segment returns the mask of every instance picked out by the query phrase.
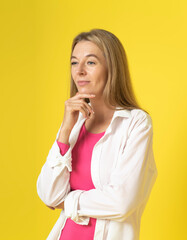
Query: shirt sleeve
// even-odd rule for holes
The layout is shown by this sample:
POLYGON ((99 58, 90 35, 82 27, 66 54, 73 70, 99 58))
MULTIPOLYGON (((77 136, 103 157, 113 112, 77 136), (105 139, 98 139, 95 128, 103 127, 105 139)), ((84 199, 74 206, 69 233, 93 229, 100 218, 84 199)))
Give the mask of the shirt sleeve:
POLYGON ((57 141, 60 130, 60 128, 55 139, 55 140, 48 154, 46 161, 43 166, 37 180, 37 192, 40 198, 46 205, 54 208, 62 202, 63 202, 66 196, 69 192, 70 190, 70 186, 69 181, 70 173, 72 170, 71 162, 72 158, 71 153, 71 147, 68 145, 57 141))
POLYGON ((108 184, 104 185, 101 189, 96 188, 86 191, 76 190, 69 193, 65 199, 64 203, 65 215, 77 223, 84 222, 86 225, 90 217, 111 220, 122 222, 136 210, 140 207, 142 210, 147 201, 157 176, 157 170, 154 161, 152 142, 153 133, 152 128, 152 121, 149 115, 138 119, 131 124, 131 130, 127 141, 124 147, 116 166, 113 170, 108 184))

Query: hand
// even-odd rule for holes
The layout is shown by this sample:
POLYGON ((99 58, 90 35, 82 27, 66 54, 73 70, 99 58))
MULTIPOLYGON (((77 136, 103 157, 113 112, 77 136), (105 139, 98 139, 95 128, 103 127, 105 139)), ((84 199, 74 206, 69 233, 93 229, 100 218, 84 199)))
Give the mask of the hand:
POLYGON ((61 203, 54 208, 60 209, 63 209, 64 211, 64 202, 61 203))
POLYGON ((64 202, 61 203, 55 207, 56 208, 46 205, 46 206, 52 210, 59 209, 64 209, 64 202))
POLYGON ((46 206, 52 210, 54 210, 56 209, 47 205, 46 206))
POLYGON ((77 121, 79 113, 79 111, 82 113, 85 118, 91 118, 94 113, 92 107, 86 102, 85 102, 84 98, 93 98, 96 96, 91 94, 81 93, 77 92, 76 95, 69 99, 65 101, 65 107, 63 123, 62 127, 71 131, 73 127, 77 121))

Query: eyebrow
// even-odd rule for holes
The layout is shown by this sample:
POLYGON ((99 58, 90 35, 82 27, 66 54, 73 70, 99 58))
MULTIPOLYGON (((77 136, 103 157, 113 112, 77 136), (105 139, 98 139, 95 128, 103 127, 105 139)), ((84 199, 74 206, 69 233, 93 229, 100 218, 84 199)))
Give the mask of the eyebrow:
MULTIPOLYGON (((93 54, 89 54, 85 56, 88 57, 92 57, 90 56, 97 58, 100 62, 100 59, 97 55, 93 54)), ((78 59, 74 56, 71 56, 71 59, 74 58, 78 59)))

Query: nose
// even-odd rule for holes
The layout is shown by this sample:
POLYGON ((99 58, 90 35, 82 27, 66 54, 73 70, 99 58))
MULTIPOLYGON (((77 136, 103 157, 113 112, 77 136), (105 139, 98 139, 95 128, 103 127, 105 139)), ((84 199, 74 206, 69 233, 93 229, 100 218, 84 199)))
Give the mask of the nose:
POLYGON ((80 75, 85 75, 86 73, 86 72, 85 68, 84 63, 83 64, 79 64, 78 68, 77 69, 77 73, 80 75))

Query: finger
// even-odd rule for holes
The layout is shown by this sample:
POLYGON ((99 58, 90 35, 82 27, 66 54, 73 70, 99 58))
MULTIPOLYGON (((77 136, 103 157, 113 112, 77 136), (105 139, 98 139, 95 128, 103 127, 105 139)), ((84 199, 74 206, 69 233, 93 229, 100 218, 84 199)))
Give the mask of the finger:
POLYGON ((91 118, 94 113, 94 112, 91 106, 83 100, 82 99, 80 100, 76 100, 76 104, 78 104, 83 105, 83 109, 84 108, 86 112, 86 116, 87 118, 91 118))
POLYGON ((80 105, 81 104, 76 104, 75 106, 74 104, 73 110, 75 111, 79 111, 83 114, 84 118, 88 118, 89 116, 88 111, 84 104, 80 105))
POLYGON ((81 99, 80 100, 76 100, 76 103, 83 104, 84 104, 85 108, 88 108, 88 111, 91 115, 91 113, 95 113, 94 112, 92 108, 93 107, 89 105, 85 100, 81 99))
POLYGON ((84 101, 84 103, 83 103, 85 106, 88 112, 88 116, 89 118, 92 117, 93 113, 94 115, 94 112, 92 108, 88 103, 84 101))
POLYGON ((87 98, 93 98, 96 96, 93 94, 80 93, 76 92, 78 93, 72 98, 76 99, 87 98))

